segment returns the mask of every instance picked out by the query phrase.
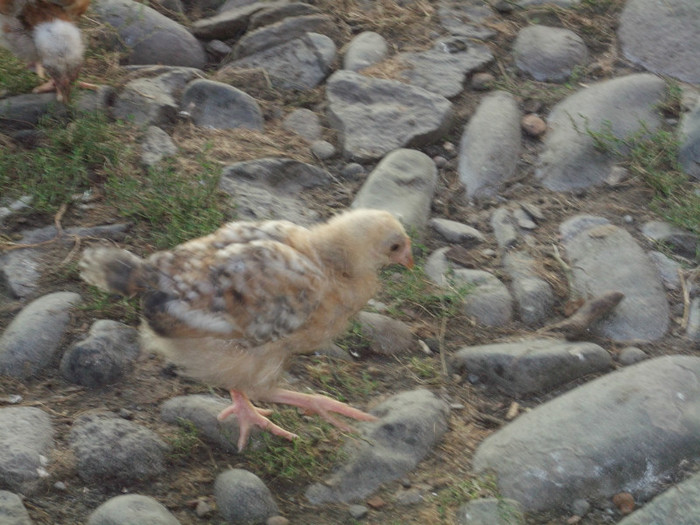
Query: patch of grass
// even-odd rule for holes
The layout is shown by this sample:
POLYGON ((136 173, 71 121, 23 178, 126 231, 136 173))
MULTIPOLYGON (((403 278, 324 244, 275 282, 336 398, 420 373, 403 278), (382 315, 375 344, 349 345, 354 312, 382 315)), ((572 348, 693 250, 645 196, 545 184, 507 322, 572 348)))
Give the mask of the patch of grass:
POLYGON ((432 282, 426 275, 424 266, 425 260, 421 257, 416 260, 414 268, 410 270, 402 268, 383 271, 381 275, 384 286, 382 299, 388 302, 388 313, 392 316, 400 316, 403 309, 417 310, 426 314, 433 318, 447 318, 454 317, 459 313, 465 297, 473 287, 464 284, 450 283, 446 287, 441 287, 432 282))
POLYGON ((18 59, 8 50, 0 47, 0 69, 3 73, 0 77, 0 92, 6 92, 10 95, 14 95, 28 93, 39 83, 37 75, 29 69, 26 64, 18 59))
POLYGON ((165 162, 149 169, 146 177, 139 174, 126 174, 121 177, 112 177, 107 180, 105 188, 108 201, 120 210, 123 215, 150 225, 152 241, 157 249, 167 248, 211 232, 225 222, 224 198, 218 187, 221 172, 220 165, 206 161, 205 152, 199 156, 200 171, 195 177, 179 169, 175 161, 165 162))
POLYGON ((435 359, 430 357, 412 356, 407 364, 408 368, 418 379, 422 384, 439 385, 444 383, 440 369, 439 364, 435 359))
POLYGON ((138 299, 132 298, 126 298, 105 292, 93 286, 88 286, 82 294, 84 302, 77 308, 87 313, 95 318, 106 319, 118 319, 123 323, 131 325, 136 325, 140 319, 138 299))
POLYGON ((443 518, 447 517, 448 510, 459 506, 470 501, 481 498, 499 497, 499 493, 496 480, 493 475, 478 477, 470 477, 457 481, 442 488, 434 495, 433 500, 437 505, 439 513, 443 518))
POLYGON ((169 456, 174 460, 185 459, 191 457, 194 451, 201 443, 199 436, 199 431, 195 424, 191 421, 183 418, 177 418, 178 429, 177 434, 168 438, 168 442, 170 446, 169 456))
POLYGON ((272 435, 268 431, 260 434, 262 443, 258 448, 250 447, 245 454, 251 465, 251 470, 265 479, 300 483, 309 480, 317 480, 334 465, 343 460, 344 453, 335 427, 315 417, 312 424, 305 422, 295 409, 287 409, 274 413, 269 417, 273 422, 284 428, 297 434, 298 438, 291 442, 272 435))
POLYGON ((323 357, 312 357, 306 367, 306 372, 317 388, 334 398, 344 402, 348 402, 348 396, 353 399, 367 398, 377 391, 378 384, 367 371, 362 368, 358 374, 358 368, 355 363, 323 357))
POLYGON ((675 134, 662 128, 652 132, 643 122, 638 131, 624 138, 617 137, 612 130, 612 125, 608 122, 598 131, 587 129, 587 133, 593 138, 596 149, 617 158, 632 174, 645 182, 655 193, 651 204, 652 210, 679 227, 700 235, 700 196, 696 193, 690 180, 683 172, 678 162, 679 142, 675 134))
POLYGON ((104 115, 94 113, 79 115, 69 123, 62 119, 47 117, 39 124, 39 130, 46 138, 37 148, 30 150, 16 148, 5 152, 0 157, 0 188, 2 195, 14 198, 24 195, 33 195, 32 210, 42 213, 55 213, 61 205, 70 203, 74 195, 89 189, 93 183, 117 174, 128 158, 128 148, 120 137, 124 131, 121 125, 109 122, 104 115))

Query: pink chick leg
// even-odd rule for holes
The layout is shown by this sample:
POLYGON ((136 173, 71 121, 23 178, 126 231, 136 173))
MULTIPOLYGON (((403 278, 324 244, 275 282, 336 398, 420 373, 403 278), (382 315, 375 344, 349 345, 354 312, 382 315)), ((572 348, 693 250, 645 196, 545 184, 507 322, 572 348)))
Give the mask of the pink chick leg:
POLYGON ((317 414, 327 421, 344 431, 348 432, 352 432, 353 428, 339 420, 330 414, 331 412, 362 421, 376 421, 378 418, 341 402, 326 396, 318 394, 305 394, 283 389, 276 389, 270 395, 266 397, 268 401, 296 406, 317 414))
POLYGON ((218 414, 217 419, 221 421, 233 414, 237 416, 239 427, 239 437, 237 445, 239 452, 243 450, 248 440, 251 430, 253 426, 258 426, 269 431, 274 434, 289 440, 292 440, 298 437, 297 435, 285 430, 271 422, 266 416, 270 415, 273 411, 255 407, 244 393, 234 390, 230 390, 232 405, 224 409, 218 414))

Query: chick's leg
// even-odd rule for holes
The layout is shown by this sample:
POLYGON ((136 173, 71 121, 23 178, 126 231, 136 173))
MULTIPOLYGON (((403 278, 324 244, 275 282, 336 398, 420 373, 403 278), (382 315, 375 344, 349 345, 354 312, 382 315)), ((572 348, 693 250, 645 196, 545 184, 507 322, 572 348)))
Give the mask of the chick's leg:
POLYGON ((245 446, 248 440, 252 426, 258 426, 286 439, 292 440, 298 437, 297 435, 285 430, 271 422, 266 416, 270 415, 273 411, 255 407, 244 393, 234 390, 230 390, 230 394, 232 399, 232 405, 221 411, 216 418, 220 421, 235 413, 239 426, 239 437, 237 445, 240 453, 245 446))
POLYGON ((326 396, 318 394, 305 394, 283 389, 276 389, 269 395, 265 397, 267 401, 296 406, 317 414, 327 421, 344 431, 352 432, 353 428, 334 417, 331 413, 335 413, 361 421, 376 421, 378 418, 341 402, 326 396))

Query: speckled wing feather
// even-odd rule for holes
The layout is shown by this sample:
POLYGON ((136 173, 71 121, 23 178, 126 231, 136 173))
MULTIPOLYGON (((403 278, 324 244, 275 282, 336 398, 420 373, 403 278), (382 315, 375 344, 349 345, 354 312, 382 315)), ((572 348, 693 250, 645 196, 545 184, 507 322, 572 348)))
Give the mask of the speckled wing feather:
POLYGON ((291 239, 302 239, 309 234, 308 230, 284 221, 269 221, 258 223, 230 223, 211 235, 185 243, 170 251, 156 253, 147 260, 147 264, 156 271, 151 289, 143 295, 143 313, 152 329, 160 335, 168 337, 217 337, 236 341, 239 346, 252 347, 276 340, 300 328, 317 306, 327 286, 327 279, 313 254, 303 253, 289 243, 291 239))

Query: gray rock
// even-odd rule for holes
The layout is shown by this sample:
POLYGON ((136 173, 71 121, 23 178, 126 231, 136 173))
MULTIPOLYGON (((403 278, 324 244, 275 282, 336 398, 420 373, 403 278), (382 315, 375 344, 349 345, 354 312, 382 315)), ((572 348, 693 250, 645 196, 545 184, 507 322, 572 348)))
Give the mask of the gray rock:
POLYGON ((469 199, 495 196, 502 184, 514 175, 521 148, 520 116, 517 104, 513 96, 503 91, 498 91, 483 98, 477 110, 464 129, 460 143, 459 162, 458 168, 460 181, 466 186, 466 192, 469 199))
POLYGON ((413 335, 409 326, 398 320, 376 313, 363 311, 358 314, 357 319, 360 324, 360 328, 363 336, 369 338, 370 348, 374 353, 385 355, 405 354, 410 350, 413 345, 414 341, 413 335))
POLYGON ((641 231, 650 240, 662 243, 668 246, 679 254, 692 259, 696 257, 700 251, 700 237, 688 231, 684 230, 664 221, 649 221, 642 226, 641 231))
POLYGON ((54 114, 61 118, 68 118, 67 107, 61 104, 56 104, 56 96, 53 92, 43 94, 27 94, 4 98, 0 107, 0 131, 10 133, 22 130, 34 129, 41 119, 41 118, 49 114, 54 114))
POLYGON ((509 322, 512 317, 512 299, 505 285, 495 276, 489 272, 458 267, 449 262, 445 255, 448 248, 441 248, 432 253, 427 260, 425 266, 426 275, 434 282, 440 286, 452 289, 462 289, 466 292, 462 309, 465 314, 476 319, 480 323, 489 326, 501 326, 509 322))
MULTIPOLYGON (((217 421, 217 415, 232 403, 223 398, 201 395, 188 395, 175 397, 164 402, 161 406, 161 418, 165 421, 172 424, 181 424, 182 420, 191 422, 210 442, 214 443, 229 453, 238 453, 237 443, 239 436, 239 429, 236 417, 229 417, 222 421, 217 421)), ((255 449, 259 444, 258 436, 261 430, 257 427, 253 427, 249 446, 255 449)))
POLYGON ((680 278, 678 273, 681 268, 680 264, 666 256, 665 254, 656 251, 648 252, 649 258, 654 262, 665 287, 669 290, 678 290, 681 286, 680 278))
POLYGON ((233 48, 224 42, 220 40, 211 40, 206 43, 205 48, 206 51, 213 61, 220 62, 231 54, 233 50, 233 48))
POLYGON ((321 138, 322 131, 318 115, 314 112, 305 108, 297 108, 284 118, 282 125, 287 130, 297 134, 309 142, 313 142, 321 138))
POLYGON ((245 128, 255 130, 263 130, 263 119, 262 112, 257 102, 253 97, 234 87, 220 82, 202 79, 196 79, 187 84, 182 96, 181 104, 182 110, 187 112, 195 125, 215 129, 226 129, 245 128))
POLYGON ((631 347, 626 347, 621 350, 618 356, 618 361, 621 365, 625 366, 629 366, 640 362, 644 360, 648 359, 649 356, 641 349, 636 347, 630 346, 631 347))
POLYGON ((75 90, 72 95, 75 99, 75 106, 80 113, 86 114, 102 112, 107 114, 116 96, 116 91, 114 87, 110 86, 98 86, 97 89, 93 89, 75 90))
POLYGON ((160 127, 171 127, 178 118, 179 104, 175 97, 177 93, 183 90, 187 82, 198 75, 198 70, 187 68, 179 68, 170 71, 162 72, 151 78, 139 78, 128 82, 117 98, 112 109, 113 115, 117 118, 128 120, 138 125, 156 125, 160 127))
POLYGON ((329 123, 337 130, 346 158, 357 160, 371 160, 380 158, 392 150, 408 146, 419 146, 437 139, 446 133, 451 123, 452 105, 447 99, 421 88, 410 86, 398 81, 369 78, 350 71, 343 70, 335 73, 328 79, 326 89, 329 123))
POLYGON ((504 252, 512 248, 518 244, 519 234, 513 223, 514 219, 510 210, 504 207, 500 207, 493 212, 490 223, 499 248, 504 252))
POLYGON ((431 218, 429 224, 432 228, 449 242, 459 244, 470 247, 485 241, 484 235, 475 228, 469 226, 458 222, 440 218, 431 218))
POLYGON ((406 227, 418 232, 424 231, 430 212, 430 205, 437 183, 437 168, 428 156, 416 150, 398 149, 385 156, 368 177, 358 192, 351 206, 353 208, 367 208, 387 210, 399 218, 406 227))
POLYGON ((388 56, 388 45, 385 39, 378 33, 371 31, 364 31, 355 36, 348 45, 343 61, 343 67, 344 69, 356 72, 382 61, 388 56))
POLYGON ((19 496, 9 491, 0 490, 0 522, 4 525, 33 525, 30 517, 19 496))
POLYGON ((23 308, 18 315, 14 318, 0 338, 0 375, 7 375, 23 379, 31 377, 49 364, 59 349, 61 340, 68 326, 70 319, 70 308, 83 302, 79 294, 71 292, 56 292, 38 298, 23 308))
POLYGON ((198 38, 206 41, 215 39, 228 40, 233 39, 240 36, 248 30, 251 16, 264 8, 265 3, 259 2, 255 2, 248 5, 222 10, 220 13, 213 16, 199 19, 192 24, 192 33, 198 38))
POLYGON ((320 9, 308 3, 300 2, 288 2, 284 0, 279 2, 273 2, 269 1, 265 2, 266 7, 252 15, 250 20, 249 31, 255 30, 257 28, 274 24, 288 18, 321 14, 320 9))
MULTIPOLYGON (((30 247, 19 250, 10 251, 0 257, 0 276, 5 282, 6 287, 12 295, 18 298, 24 298, 32 296, 37 290, 43 269, 42 258, 44 252, 42 247, 30 247)), ((51 226, 22 232, 23 236, 17 243, 26 245, 37 244, 51 240, 71 246, 75 241, 75 237, 94 237, 115 240, 122 240, 128 228, 127 224, 114 224, 105 226, 66 228, 58 239, 58 232, 55 226, 51 226)))
POLYGON ((336 148, 329 142, 324 140, 317 140, 311 144, 310 150, 313 155, 317 158, 321 160, 327 160, 335 156, 337 152, 336 148))
POLYGON ((520 505, 516 500, 509 499, 485 498, 483 499, 475 499, 461 506, 457 511, 456 520, 457 525, 525 525, 525 518, 520 505))
POLYGON ((595 297, 609 291, 620 291, 626 296, 611 313, 591 326, 591 332, 619 341, 628 340, 652 341, 663 337, 669 325, 670 310, 664 289, 655 267, 631 235, 624 230, 611 224, 583 227, 579 224, 588 222, 589 216, 577 216, 564 222, 560 227, 576 290, 581 297, 595 297))
POLYGON ((542 272, 538 272, 536 261, 524 252, 507 252, 503 258, 503 266, 511 278, 511 287, 518 309, 521 321, 528 326, 537 326, 542 324, 551 314, 554 301, 554 295, 551 285, 540 276, 542 272))
POLYGON ((239 218, 248 220, 283 219, 302 224, 309 224, 318 220, 318 215, 303 200, 303 191, 328 184, 331 178, 328 172, 312 165, 285 158, 265 158, 233 164, 223 170, 219 188, 233 196, 236 205, 239 218))
POLYGON ((690 83, 700 83, 700 41, 698 37, 698 27, 700 27, 700 4, 695 0, 669 0, 662 2, 651 0, 629 0, 619 18, 618 36, 623 54, 626 58, 650 71, 671 76, 690 83))
POLYGON ((322 14, 320 15, 311 15, 288 18, 274 24, 256 29, 245 34, 236 44, 234 48, 234 59, 238 60, 250 55, 258 54, 271 48, 278 47, 292 40, 300 39, 309 32, 330 37, 333 41, 337 40, 338 28, 336 24, 330 16, 322 14))
POLYGON ((297 38, 285 41, 274 47, 267 47, 256 52, 247 54, 243 57, 232 62, 228 67, 235 68, 263 68, 267 73, 274 88, 307 90, 314 88, 323 81, 330 72, 336 56, 336 47, 332 39, 319 33, 309 32, 301 35, 297 38))
POLYGON ((679 128, 680 151, 678 159, 685 173, 694 178, 700 181, 700 103, 694 109, 683 116, 679 128))
POLYGON ((484 23, 487 19, 495 14, 488 4, 477 0, 441 0, 438 4, 437 11, 438 19, 440 23, 450 34, 480 40, 484 40, 493 36, 495 32, 487 27, 484 23))
POLYGON ((552 339, 534 339, 524 341, 464 347, 455 354, 453 364, 460 373, 476 376, 481 384, 492 385, 512 395, 524 395, 547 391, 589 374, 606 371, 611 368, 612 360, 608 352, 599 346, 592 343, 580 342, 569 342, 552 339))
POLYGON ((11 202, 6 206, 0 207, 0 225, 7 218, 11 216, 17 212, 28 209, 33 200, 33 196, 29 195, 25 195, 11 202))
POLYGON ((218 475, 214 487, 214 491, 218 508, 228 523, 240 524, 263 523, 266 519, 279 513, 277 505, 270 491, 259 477, 248 471, 241 469, 230 469, 218 475))
POLYGON ((501 496, 518 500, 529 511, 564 508, 578 498, 593 500, 608 498, 621 491, 631 492, 637 501, 647 499, 665 485, 665 478, 684 461, 700 455, 700 442, 695 416, 700 406, 700 385, 696 379, 700 371, 700 358, 685 356, 668 356, 642 362, 592 381, 531 410, 488 437, 480 444, 474 456, 473 467, 475 473, 495 471, 501 496))
POLYGON ((568 29, 538 25, 532 25, 524 28, 520 31, 514 43, 513 50, 516 66, 521 70, 531 75, 535 80, 542 81, 563 82, 569 77, 575 67, 584 65, 587 61, 588 53, 585 43, 578 35, 568 29))
POLYGON ((380 418, 378 422, 361 424, 365 438, 347 444, 348 462, 341 466, 326 481, 310 485, 306 491, 306 497, 314 505, 329 502, 352 502, 360 500, 371 494, 383 483, 400 478, 416 466, 439 441, 447 430, 448 405, 426 390, 420 389, 395 395, 373 409, 371 413, 380 418))
POLYGON ((348 510, 353 519, 359 520, 364 518, 369 514, 369 510, 366 506, 358 504, 353 504, 348 507, 348 510))
POLYGON ((133 525, 137 524, 160 525, 179 525, 180 523, 166 508, 153 498, 135 494, 116 496, 108 500, 91 513, 87 521, 87 525, 133 525))
POLYGON ((130 0, 96 0, 92 5, 93 11, 100 21, 107 24, 117 32, 118 38, 109 38, 107 43, 111 48, 127 51, 126 60, 128 64, 158 64, 202 68, 206 62, 205 53, 201 45, 185 27, 143 4, 130 0))
POLYGON ((689 311, 687 328, 686 333, 686 337, 691 341, 700 342, 700 296, 694 298, 691 302, 689 311))
POLYGON ((398 55, 399 59, 407 68, 401 72, 401 76, 410 84, 449 98, 454 97, 463 91, 465 78, 470 73, 488 64, 493 61, 493 55, 488 47, 472 43, 462 37, 451 38, 439 40, 431 50, 419 52, 405 52, 398 55))
POLYGON ((53 429, 49 415, 37 408, 29 407, 11 407, 0 409, 0 487, 31 496, 39 490, 42 479, 48 475, 44 468, 48 460, 53 442, 53 429))
POLYGON ((69 443, 76 457, 78 474, 85 482, 121 485, 153 479, 163 473, 165 466, 164 452, 169 448, 155 433, 140 425, 117 417, 112 413, 84 415, 77 419, 69 435, 69 443))
POLYGON ((697 521, 698 511, 700 507, 700 475, 696 474, 677 485, 670 488, 619 522, 618 525, 693 525, 697 521))
POLYGON ((141 160, 144 165, 149 166, 154 166, 164 158, 174 156, 177 152, 177 148, 167 132, 155 126, 149 126, 146 131, 142 145, 142 151, 141 160))
POLYGON ((110 320, 98 320, 91 326, 88 336, 82 341, 69 348, 64 354, 60 364, 61 374, 69 381, 92 388, 99 387, 115 382, 122 377, 138 356, 140 351, 138 333, 135 329, 124 324, 110 320))
POLYGON ((602 184, 607 177, 616 159, 610 154, 596 149, 595 142, 589 132, 611 134, 620 139, 626 138, 640 130, 643 122, 649 132, 654 132, 660 122, 655 107, 665 97, 665 83, 661 78, 648 74, 635 74, 593 84, 584 90, 580 90, 556 105, 551 112, 548 119, 549 130, 544 140, 544 146, 536 173, 548 189, 562 191, 602 184))

